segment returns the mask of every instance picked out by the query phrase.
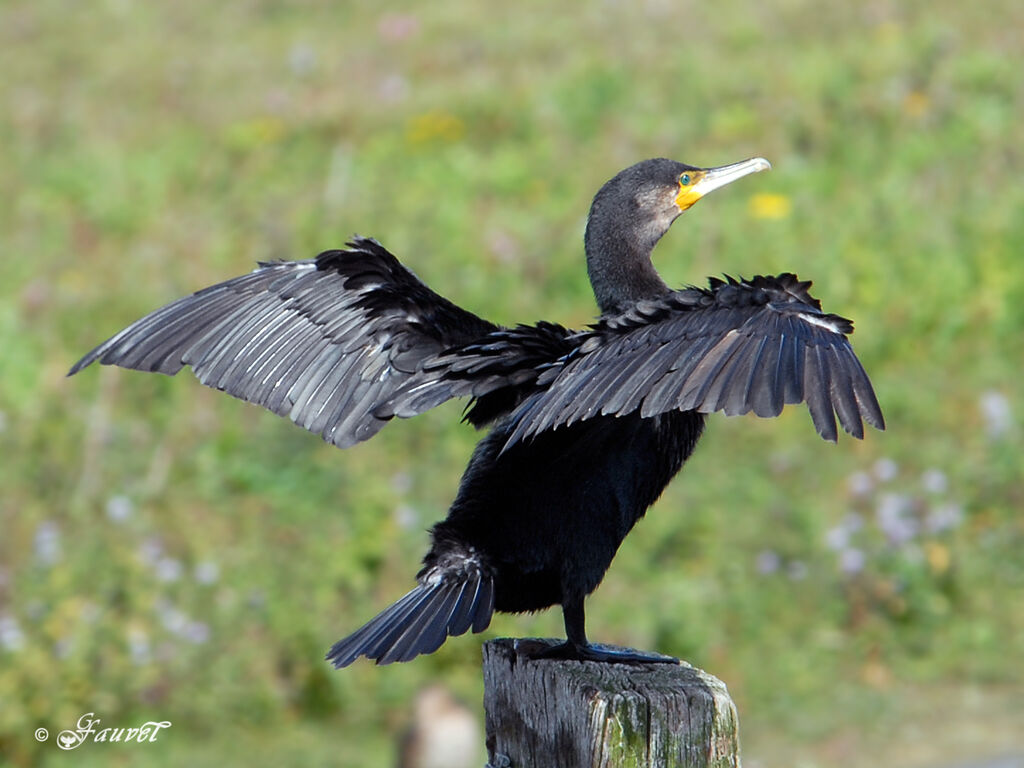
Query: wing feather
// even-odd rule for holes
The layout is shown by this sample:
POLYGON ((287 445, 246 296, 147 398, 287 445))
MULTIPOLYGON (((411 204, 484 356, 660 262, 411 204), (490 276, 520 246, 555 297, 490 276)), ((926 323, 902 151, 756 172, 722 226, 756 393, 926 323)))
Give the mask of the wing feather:
POLYGON ((828 367, 822 357, 822 351, 819 346, 811 344, 806 348, 807 355, 804 368, 804 396, 817 432, 825 439, 833 442, 837 441, 837 432, 832 402, 830 396, 831 383, 828 367))
POLYGON ((603 318, 583 343, 548 369, 543 378, 546 387, 530 395, 516 409, 506 447, 531 436, 601 414, 621 416, 638 410, 645 419, 670 410, 721 411, 731 416, 751 412, 763 417, 778 416, 785 404, 806 402, 816 429, 825 440, 837 440, 836 415, 845 431, 858 438, 863 437, 863 421, 884 429, 883 419, 870 383, 847 338, 853 327, 847 319, 821 312, 820 305, 807 291, 809 285, 786 273, 777 277, 757 277, 749 281, 712 281, 709 289, 687 288, 619 316, 603 318))
POLYGON ((785 335, 774 338, 765 336, 758 363, 752 367, 748 391, 751 408, 758 417, 774 417, 780 414, 784 404, 782 377, 782 352, 785 347, 785 335))
POLYGON ((765 366, 763 359, 765 347, 769 346, 770 337, 751 334, 745 341, 742 350, 738 353, 743 356, 736 363, 730 376, 731 385, 723 385, 719 398, 714 409, 723 411, 728 416, 741 415, 753 410, 752 388, 756 371, 765 366))
MULTIPOLYGON (((453 347, 476 341, 500 329, 433 292, 373 239, 355 238, 346 250, 324 252, 315 260, 264 264, 251 273, 196 292, 149 314, 91 351, 70 370, 71 375, 93 362, 174 375, 187 364, 203 384, 263 406, 343 447, 374 435, 390 417, 375 411, 419 371, 423 361, 453 347)), ((430 402, 436 404, 448 398, 436 392, 430 402)))
POLYGON ((707 412, 715 410, 720 389, 712 389, 720 377, 725 374, 723 384, 728 383, 728 374, 732 370, 731 363, 737 351, 741 349, 743 338, 736 329, 731 329, 714 345, 687 376, 687 382, 680 395, 675 408, 682 410, 696 410, 707 412))

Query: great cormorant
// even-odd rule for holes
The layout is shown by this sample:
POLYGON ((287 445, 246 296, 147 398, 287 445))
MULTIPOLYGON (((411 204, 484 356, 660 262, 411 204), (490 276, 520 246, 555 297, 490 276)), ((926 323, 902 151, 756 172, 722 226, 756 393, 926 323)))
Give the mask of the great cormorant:
POLYGON ((863 437, 862 419, 883 430, 883 417, 867 376, 849 344, 850 320, 824 312, 795 274, 711 281, 708 288, 669 289, 652 266, 651 251, 676 218, 706 193, 771 165, 756 158, 716 168, 700 168, 665 159, 648 159, 622 171, 603 186, 593 200, 584 237, 588 272, 601 314, 595 325, 576 331, 549 322, 500 328, 434 293, 375 240, 359 237, 312 260, 265 263, 253 272, 202 290, 150 313, 86 355, 70 371, 71 375, 94 361, 172 375, 188 364, 202 383, 268 408, 342 448, 370 438, 393 417, 411 417, 454 397, 472 398, 465 419, 475 426, 493 425, 474 451, 446 520, 437 523, 414 589, 330 650, 327 658, 340 668, 365 655, 383 665, 435 651, 448 637, 487 628, 494 610, 519 613, 561 604, 568 640, 545 655, 599 661, 658 661, 666 657, 622 652, 588 643, 584 627, 584 599, 599 585, 620 543, 690 456, 709 413, 778 415, 785 403, 807 402, 816 431, 827 440, 837 440, 836 417, 848 434, 863 437))

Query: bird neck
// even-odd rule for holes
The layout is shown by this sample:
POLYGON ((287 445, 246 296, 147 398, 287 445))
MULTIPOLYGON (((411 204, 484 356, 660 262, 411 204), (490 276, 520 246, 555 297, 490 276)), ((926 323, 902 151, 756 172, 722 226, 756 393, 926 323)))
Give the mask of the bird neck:
POLYGON ((602 224, 601 217, 596 217, 592 214, 588 222, 585 239, 588 273, 595 297, 602 314, 619 314, 641 300, 658 298, 670 292, 669 288, 659 276, 651 261, 651 251, 665 231, 660 229, 647 231, 637 228, 618 229, 602 224))

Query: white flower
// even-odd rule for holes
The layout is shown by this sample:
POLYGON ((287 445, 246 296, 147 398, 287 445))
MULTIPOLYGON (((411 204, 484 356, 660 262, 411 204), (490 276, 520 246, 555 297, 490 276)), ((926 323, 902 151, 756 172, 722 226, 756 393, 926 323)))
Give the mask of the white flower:
POLYGON ((134 505, 130 498, 124 495, 114 495, 107 500, 106 507, 106 514, 109 520, 119 523, 128 519, 134 513, 134 505))

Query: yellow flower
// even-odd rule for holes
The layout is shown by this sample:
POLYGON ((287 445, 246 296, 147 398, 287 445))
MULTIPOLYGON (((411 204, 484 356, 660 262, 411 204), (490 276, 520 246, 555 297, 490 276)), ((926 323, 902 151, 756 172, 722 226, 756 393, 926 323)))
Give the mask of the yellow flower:
POLYGON ((934 574, 940 575, 946 572, 949 568, 951 561, 951 556, 948 548, 942 544, 937 542, 928 542, 925 546, 926 559, 934 574))
POLYGON ((269 117, 258 117, 233 123, 226 129, 224 138, 227 144, 234 149, 245 151, 250 151, 266 145, 275 143, 284 137, 285 131, 285 125, 279 118, 269 117))
POLYGON ((417 116, 411 119, 406 126, 406 139, 410 144, 417 145, 437 141, 448 143, 455 142, 462 138, 465 128, 463 121, 455 115, 441 111, 430 111, 417 116))
POLYGON ((771 193, 761 193, 753 195, 750 199, 749 206, 750 213, 754 218, 763 219, 785 219, 790 215, 792 207, 790 198, 786 195, 771 193))
POLYGON ((903 27, 897 22, 891 20, 883 22, 876 27, 875 32, 876 39, 879 43, 888 44, 899 44, 903 38, 903 27))
POLYGON ((903 100, 903 110, 906 115, 913 118, 918 118, 926 114, 930 107, 930 100, 927 94, 914 90, 907 93, 903 100))

